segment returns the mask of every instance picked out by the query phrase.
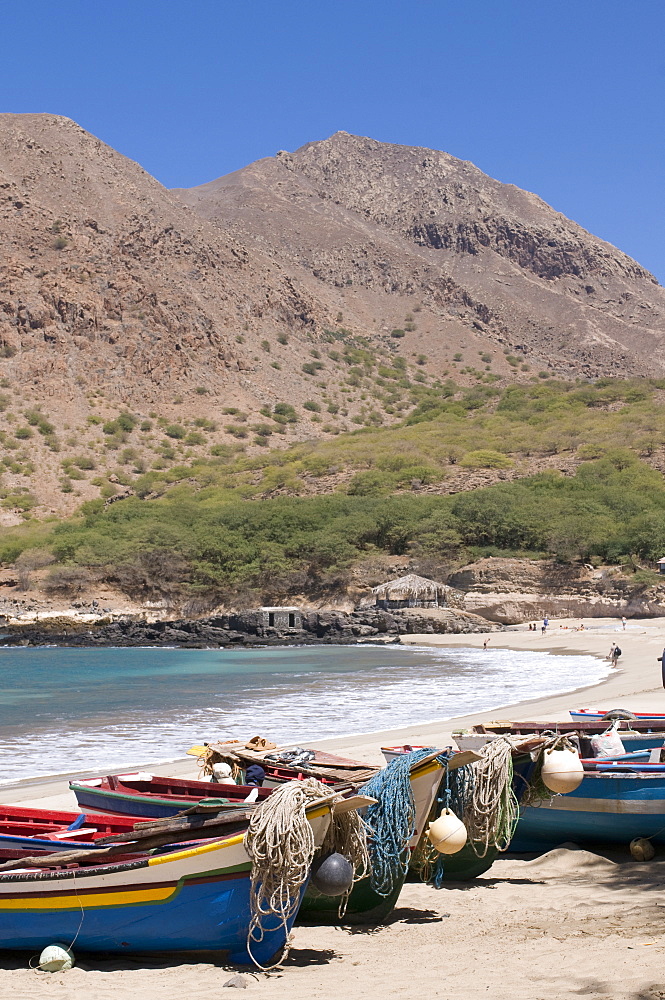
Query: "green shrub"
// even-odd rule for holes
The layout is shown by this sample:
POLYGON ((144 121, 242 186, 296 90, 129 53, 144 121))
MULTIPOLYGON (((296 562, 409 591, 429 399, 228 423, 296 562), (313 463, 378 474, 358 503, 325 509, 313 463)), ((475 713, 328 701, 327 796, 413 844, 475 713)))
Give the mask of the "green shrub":
POLYGON ((117 424, 121 430, 128 433, 133 430, 137 423, 136 418, 127 412, 122 412, 117 419, 117 424))
POLYGON ((75 456, 69 459, 71 464, 82 470, 93 470, 96 466, 94 459, 87 455, 81 455, 79 456, 75 456))
POLYGON ((289 404, 281 402, 274 405, 274 414, 275 418, 283 418, 286 422, 293 423, 297 422, 297 414, 295 408, 289 404))
POLYGON ((301 369, 305 374, 312 375, 316 375, 318 371, 323 369, 324 367, 322 363, 318 361, 314 361, 310 362, 307 362, 302 365, 301 369))
POLYGON ((303 408, 309 411, 315 412, 316 413, 320 412, 321 408, 317 402, 309 400, 303 404, 303 408))
POLYGON ((174 439, 181 440, 185 438, 187 434, 186 430, 181 425, 173 424, 165 426, 164 432, 167 436, 174 439))

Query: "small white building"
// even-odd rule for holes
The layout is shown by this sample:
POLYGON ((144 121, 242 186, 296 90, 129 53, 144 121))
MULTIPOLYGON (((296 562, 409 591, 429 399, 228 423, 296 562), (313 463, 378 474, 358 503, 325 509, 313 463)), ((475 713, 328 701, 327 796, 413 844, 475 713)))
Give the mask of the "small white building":
POLYGON ((658 562, 658 567, 659 573, 665 575, 665 557, 662 557, 658 562))
POLYGON ((302 610, 296 607, 288 607, 276 606, 274 607, 261 607, 258 613, 263 619, 263 626, 266 628, 271 628, 293 630, 302 630, 302 610))

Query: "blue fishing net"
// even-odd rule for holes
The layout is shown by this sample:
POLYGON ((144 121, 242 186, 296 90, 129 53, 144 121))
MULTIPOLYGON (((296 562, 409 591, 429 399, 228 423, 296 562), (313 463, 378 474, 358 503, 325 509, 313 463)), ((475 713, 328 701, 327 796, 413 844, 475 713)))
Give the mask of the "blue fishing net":
POLYGON ((411 770, 415 764, 434 753, 437 748, 426 748, 399 755, 360 789, 362 793, 377 799, 377 803, 368 807, 365 818, 371 832, 370 846, 371 868, 370 880, 372 888, 378 895, 385 897, 390 895, 394 887, 402 882, 409 868, 410 855, 408 845, 415 832, 415 805, 410 778, 411 770))

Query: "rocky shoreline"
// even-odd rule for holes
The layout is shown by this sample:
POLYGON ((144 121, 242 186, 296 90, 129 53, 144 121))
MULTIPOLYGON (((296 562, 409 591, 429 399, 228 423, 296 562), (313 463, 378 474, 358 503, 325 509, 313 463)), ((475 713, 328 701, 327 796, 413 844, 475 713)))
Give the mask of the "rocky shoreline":
POLYGON ((78 647, 119 646, 175 646, 183 648, 212 648, 277 645, 352 644, 366 642, 398 642, 403 634, 466 633, 493 632, 503 628, 476 615, 454 609, 381 611, 375 608, 348 613, 337 611, 316 611, 303 614, 301 628, 280 628, 264 626, 262 617, 255 612, 221 614, 199 619, 150 622, 128 618, 111 621, 101 618, 98 623, 82 622, 65 617, 24 624, 9 624, 3 627, 0 642, 1 646, 53 646, 78 647))

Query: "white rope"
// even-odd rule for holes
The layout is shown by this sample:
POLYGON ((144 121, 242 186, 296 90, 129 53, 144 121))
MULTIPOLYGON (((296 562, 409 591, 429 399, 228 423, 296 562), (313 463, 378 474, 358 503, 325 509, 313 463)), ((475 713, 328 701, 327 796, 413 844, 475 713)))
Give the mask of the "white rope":
POLYGON ((464 812, 464 820, 470 841, 476 854, 480 857, 485 857, 490 847, 495 846, 500 850, 506 849, 513 835, 519 813, 519 805, 513 787, 512 745, 506 738, 499 738, 484 745, 479 751, 481 759, 473 763, 473 788, 464 812))
MULTIPOLYGON (((317 799, 331 796, 331 789, 314 778, 288 782, 276 788, 253 814, 244 838, 244 846, 252 862, 250 902, 251 914, 248 936, 248 953, 256 965, 264 971, 277 967, 284 959, 288 951, 288 924, 294 918, 299 906, 303 887, 308 878, 316 847, 313 832, 306 814, 307 806, 317 799), (252 947, 262 941, 268 929, 272 931, 284 927, 287 939, 283 953, 276 962, 268 966, 261 965, 252 953, 252 947)), ((367 871, 368 859, 364 823, 354 810, 332 818, 323 846, 324 850, 335 850, 347 857, 357 871, 355 877, 361 877, 367 871)))

